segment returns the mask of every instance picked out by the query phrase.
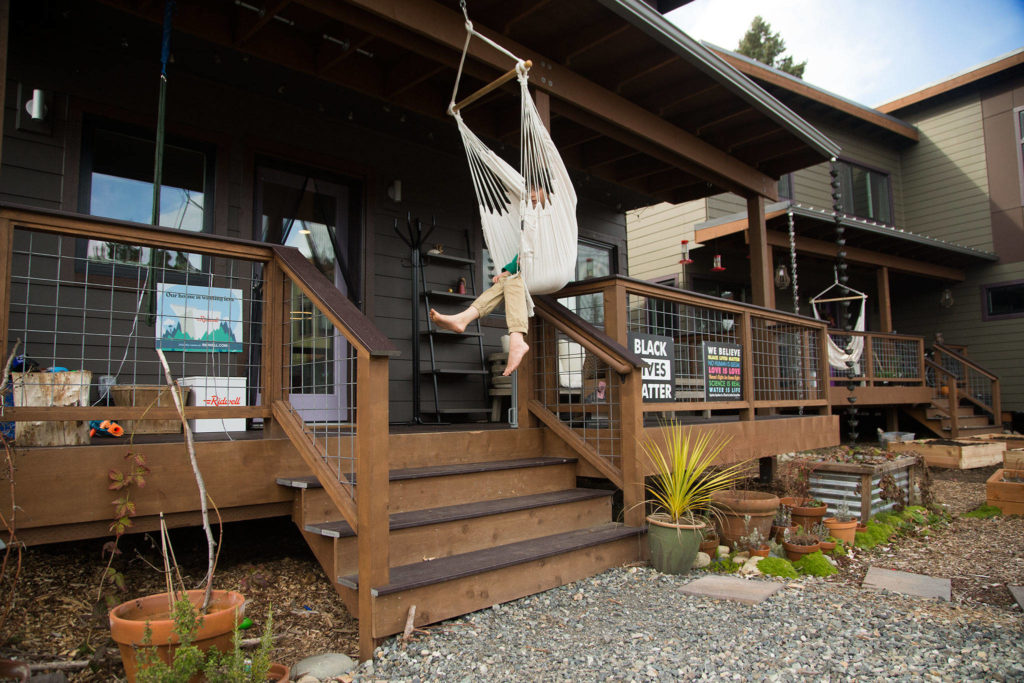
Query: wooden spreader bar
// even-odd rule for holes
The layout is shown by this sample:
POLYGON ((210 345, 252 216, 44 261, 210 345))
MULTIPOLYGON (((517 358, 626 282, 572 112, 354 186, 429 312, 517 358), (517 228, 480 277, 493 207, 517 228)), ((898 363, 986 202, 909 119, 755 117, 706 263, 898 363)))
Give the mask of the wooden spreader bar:
MULTIPOLYGON (((452 107, 453 113, 458 111, 480 99, 516 77, 517 73, 517 69, 513 68, 500 76, 496 79, 465 98, 452 107)), ((524 65, 528 71, 532 66, 532 60, 525 60, 524 65)))

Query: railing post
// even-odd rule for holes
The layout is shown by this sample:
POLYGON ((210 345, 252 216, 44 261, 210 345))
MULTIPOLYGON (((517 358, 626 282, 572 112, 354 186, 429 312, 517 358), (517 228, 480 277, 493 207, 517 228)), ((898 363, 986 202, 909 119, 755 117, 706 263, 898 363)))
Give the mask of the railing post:
POLYGON ((8 346, 10 295, 11 271, 13 248, 13 228, 9 219, 0 219, 0 368, 4 367, 11 350, 8 346))
MULTIPOLYGON (((281 361, 281 350, 283 346, 284 320, 284 277, 280 267, 276 261, 272 260, 263 265, 263 321, 261 359, 261 403, 264 408, 271 406, 274 401, 282 398, 282 382, 284 367, 281 361)), ((269 423, 267 433, 281 434, 273 417, 265 417, 265 423, 269 423)))
POLYGON ((831 365, 829 361, 829 335, 827 325, 823 325, 819 330, 819 349, 818 372, 823 390, 822 397, 826 400, 825 413, 827 415, 831 414, 831 392, 830 387, 832 386, 831 369, 831 365))
POLYGON ((516 422, 521 429, 534 428, 538 426, 537 420, 528 409, 528 402, 536 394, 536 358, 540 350, 540 338, 538 334, 539 318, 535 316, 533 322, 529 327, 527 335, 527 342, 531 349, 522 360, 512 380, 516 383, 516 422))
POLYGON ((641 461, 640 441, 644 434, 641 372, 635 371, 622 376, 621 389, 621 413, 620 417, 621 433, 620 445, 623 488, 624 521, 627 526, 640 527, 645 525, 644 490, 644 465, 641 461))
POLYGON ((927 384, 925 359, 924 350, 924 342, 923 337, 917 340, 918 377, 921 379, 921 386, 926 386, 927 384))
POLYGON ((604 318, 605 324, 605 334, 628 348, 628 296, 625 284, 616 278, 603 291, 604 318))
POLYGON ((389 506, 388 357, 373 357, 360 348, 357 361, 357 414, 356 421, 357 449, 356 482, 358 571, 359 637, 360 659, 365 660, 372 659, 376 635, 373 631, 374 617, 374 588, 389 583, 389 506))
POLYGON ((866 372, 862 372, 869 386, 874 386, 875 374, 874 351, 872 335, 864 333, 864 351, 862 357, 867 368, 866 372))
POLYGON ((959 405, 958 382, 955 373, 951 373, 947 378, 948 394, 948 407, 951 423, 951 438, 956 439, 959 435, 959 405))
POLYGON ((1000 383, 998 378, 991 379, 992 401, 992 407, 994 415, 994 425, 997 430, 1002 430, 1001 402, 1000 389, 1000 383))
POLYGON ((742 349, 741 360, 742 393, 746 407, 739 410, 740 421, 751 421, 755 419, 755 392, 754 373, 752 321, 749 311, 744 311, 741 316, 739 336, 742 349))

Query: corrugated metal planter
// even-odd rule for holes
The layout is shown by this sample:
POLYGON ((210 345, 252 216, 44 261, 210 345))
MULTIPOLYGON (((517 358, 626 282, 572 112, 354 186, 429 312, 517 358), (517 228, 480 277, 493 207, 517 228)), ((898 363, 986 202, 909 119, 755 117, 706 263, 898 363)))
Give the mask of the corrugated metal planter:
POLYGON ((894 501, 881 499, 881 479, 887 474, 892 474, 898 486, 907 493, 907 501, 911 503, 916 500, 916 481, 919 458, 908 456, 877 464, 826 462, 816 463, 809 477, 809 495, 826 503, 828 508, 827 516, 834 516, 842 502, 846 501, 852 514, 859 515, 862 521, 877 513, 892 509, 894 501), (859 485, 860 493, 856 492, 859 485))

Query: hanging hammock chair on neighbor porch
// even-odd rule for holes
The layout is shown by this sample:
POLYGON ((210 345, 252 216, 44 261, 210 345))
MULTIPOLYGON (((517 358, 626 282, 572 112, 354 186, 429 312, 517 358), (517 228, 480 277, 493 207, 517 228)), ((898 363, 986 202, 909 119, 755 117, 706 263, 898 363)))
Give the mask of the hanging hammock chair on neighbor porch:
MULTIPOLYGON (((860 311, 854 327, 854 331, 861 332, 865 331, 865 318, 867 294, 839 282, 837 275, 834 282, 810 300, 814 317, 819 320, 823 320, 818 309, 819 304, 831 302, 856 301, 861 301, 860 311), (841 293, 837 296, 825 298, 825 294, 837 288, 841 293)), ((831 335, 827 335, 829 364, 835 369, 848 370, 848 362, 859 363, 864 351, 864 337, 859 335, 851 336, 849 344, 843 350, 832 339, 831 335)))
POLYGON ((484 238, 492 261, 499 266, 510 262, 518 255, 519 274, 526 286, 529 315, 533 313, 532 295, 556 292, 574 279, 577 257, 577 197, 563 162, 529 94, 527 77, 532 62, 522 60, 475 30, 466 15, 467 35, 448 112, 454 117, 463 140, 478 203, 484 238), (521 143, 520 172, 514 169, 480 140, 463 121, 460 110, 513 78, 518 78, 521 103, 521 143), (513 69, 458 103, 455 100, 470 41, 475 36, 516 61, 513 69))

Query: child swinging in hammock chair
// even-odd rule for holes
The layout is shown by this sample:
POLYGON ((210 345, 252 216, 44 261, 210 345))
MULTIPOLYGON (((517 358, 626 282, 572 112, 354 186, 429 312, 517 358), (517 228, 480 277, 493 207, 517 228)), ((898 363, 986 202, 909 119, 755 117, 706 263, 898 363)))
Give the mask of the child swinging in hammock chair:
MULTIPOLYGON (((439 327, 459 333, 463 333, 469 323, 489 314, 504 300, 506 321, 510 339, 508 361, 503 375, 508 376, 515 371, 529 350, 525 337, 528 330, 528 318, 525 287, 522 277, 514 277, 518 272, 518 254, 511 262, 503 267, 500 273, 492 278, 492 286, 485 291, 467 308, 458 314, 448 315, 439 314, 435 309, 430 309, 430 318, 439 327)), ((532 206, 536 207, 538 202, 543 209, 547 204, 547 194, 542 187, 530 192, 532 206)))

